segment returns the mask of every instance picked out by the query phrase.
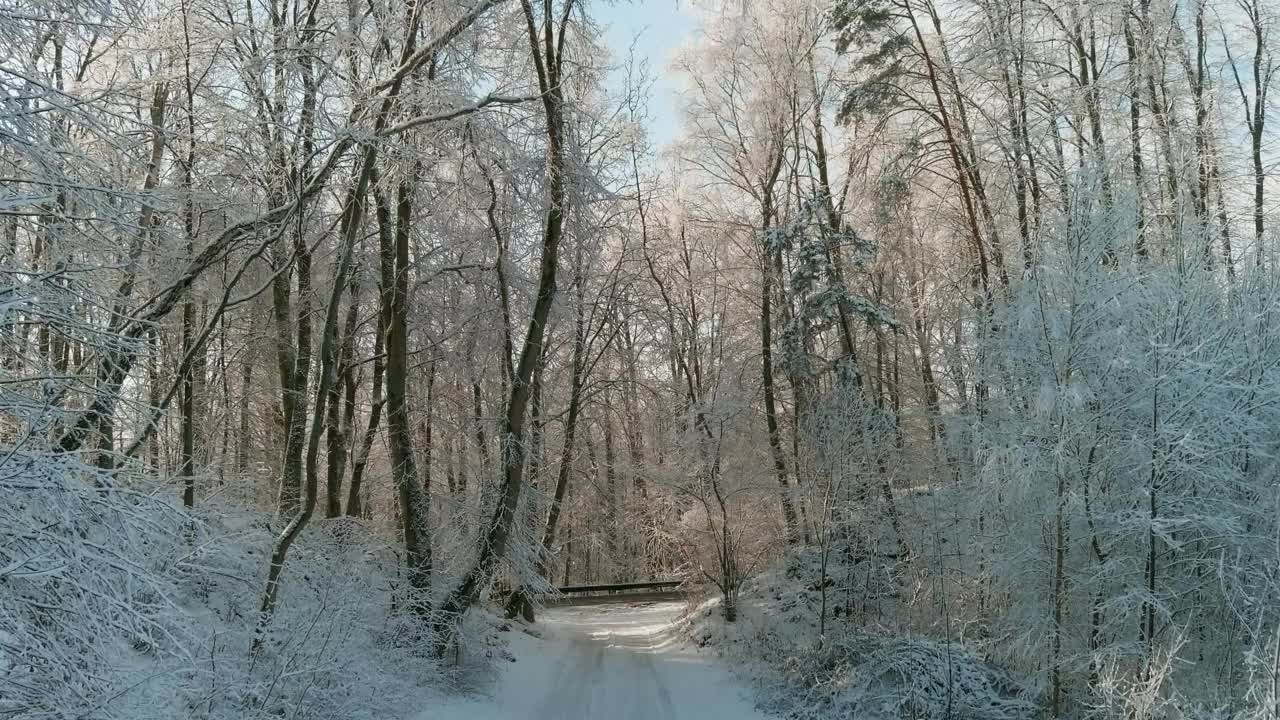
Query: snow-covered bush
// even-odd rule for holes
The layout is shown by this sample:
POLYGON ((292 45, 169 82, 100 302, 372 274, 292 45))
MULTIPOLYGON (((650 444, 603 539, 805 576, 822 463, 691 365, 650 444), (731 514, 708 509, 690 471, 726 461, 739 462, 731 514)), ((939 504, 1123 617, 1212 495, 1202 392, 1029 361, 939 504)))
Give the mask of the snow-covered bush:
POLYGON ((105 493, 84 482, 75 464, 11 452, 0 466, 0 486, 7 499, 0 506, 0 714, 39 718, 113 715, 112 708, 154 672, 156 658, 168 656, 190 660, 193 639, 178 616, 176 570, 188 554, 181 537, 189 521, 183 512, 146 493, 121 488, 105 493))
POLYGON ((1004 669, 984 661, 958 645, 913 638, 890 638, 858 633, 843 637, 813 650, 796 655, 785 664, 784 682, 797 694, 780 693, 774 696, 770 708, 791 719, 845 718, 863 720, 1021 720, 1036 717, 1040 706, 1033 692, 1004 669))
MULTIPOLYGON (((270 518, 210 502, 193 515, 176 504, 171 488, 137 482, 102 491, 86 480, 84 468, 43 458, 38 463, 14 452, 4 464, 3 488, 10 501, 0 505, 0 715, 33 719, 81 717, 108 718, 379 718, 438 692, 441 677, 427 640, 409 643, 406 627, 420 625, 397 599, 405 592, 394 553, 359 522, 347 519, 321 524, 304 534, 290 560, 279 607, 259 653, 250 654, 270 542, 270 518)), ((468 634, 492 634, 492 629, 476 628, 468 634)))
POLYGON ((1275 288, 1265 284, 1231 290, 1204 269, 1194 238, 1185 238, 1181 263, 1107 266, 1105 249, 1124 242, 1112 213, 1081 198, 1035 277, 1024 282, 994 321, 986 373, 995 388, 983 415, 971 417, 977 444, 974 477, 965 481, 967 515, 982 523, 970 529, 986 565, 965 568, 991 587, 985 613, 1008 661, 1028 669, 1044 667, 1051 705, 1111 703, 1101 677, 1111 671, 1126 695, 1149 694, 1146 709, 1179 698, 1226 701, 1243 693, 1242 651, 1276 627, 1274 612, 1255 612, 1280 600, 1264 581, 1276 565, 1274 449, 1280 440, 1280 357, 1273 351, 1280 339, 1275 288))
POLYGON ((713 601, 695 611, 690 618, 690 635, 697 644, 710 647, 732 658, 735 664, 759 689, 757 703, 787 720, 851 719, 864 720, 961 720, 1010 720, 1035 717, 1043 706, 1038 688, 1027 679, 981 657, 960 641, 948 643, 916 635, 898 634, 899 628, 829 621, 822 635, 818 620, 823 607, 822 590, 812 582, 821 561, 818 550, 805 550, 789 556, 786 562, 765 572, 744 587, 742 621, 734 628, 719 622, 713 601))
POLYGON ((833 382, 804 431, 802 506, 814 531, 814 543, 743 591, 743 608, 756 604, 782 631, 762 626, 736 637, 700 630, 695 638, 732 644, 728 652, 757 660, 773 706, 812 708, 817 717, 1020 717, 1038 704, 1053 717, 1150 718, 1273 717, 1277 706, 1280 537, 1275 455, 1280 442, 1280 293, 1263 272, 1226 281, 1204 266, 1202 242, 1189 229, 1168 248, 1166 261, 1112 260, 1111 248, 1132 244, 1122 212, 1086 184, 1073 196, 1068 215, 1055 221, 1036 267, 1003 297, 978 301, 964 321, 979 374, 969 398, 943 405, 919 427, 931 440, 917 447, 899 417, 833 382), (999 666, 1026 680, 1011 684, 999 666))

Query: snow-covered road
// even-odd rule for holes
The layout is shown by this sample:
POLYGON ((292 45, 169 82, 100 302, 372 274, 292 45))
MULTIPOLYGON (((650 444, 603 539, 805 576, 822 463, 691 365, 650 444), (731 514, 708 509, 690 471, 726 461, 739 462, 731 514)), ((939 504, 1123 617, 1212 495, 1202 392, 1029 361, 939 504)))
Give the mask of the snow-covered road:
MULTIPOLYGON (((443 717, 473 720, 749 720, 766 717, 754 709, 745 689, 735 682, 710 651, 699 652, 680 639, 672 624, 683 608, 683 602, 628 602, 548 608, 542 612, 537 625, 546 636, 541 640, 519 632, 513 634, 512 649, 517 661, 506 666, 490 698, 471 700, 444 709, 443 717)), ((442 717, 437 713, 427 713, 422 720, 442 717)))

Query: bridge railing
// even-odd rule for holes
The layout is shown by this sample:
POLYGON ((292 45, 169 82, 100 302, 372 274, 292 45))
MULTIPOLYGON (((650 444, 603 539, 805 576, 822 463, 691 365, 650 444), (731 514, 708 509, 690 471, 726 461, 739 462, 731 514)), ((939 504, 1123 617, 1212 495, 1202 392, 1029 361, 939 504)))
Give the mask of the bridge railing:
POLYGON ((660 592, 677 590, 683 584, 684 580, 659 580, 655 581, 648 581, 600 584, 572 585, 558 587, 557 591, 562 595, 614 594, 632 591, 639 591, 660 592))

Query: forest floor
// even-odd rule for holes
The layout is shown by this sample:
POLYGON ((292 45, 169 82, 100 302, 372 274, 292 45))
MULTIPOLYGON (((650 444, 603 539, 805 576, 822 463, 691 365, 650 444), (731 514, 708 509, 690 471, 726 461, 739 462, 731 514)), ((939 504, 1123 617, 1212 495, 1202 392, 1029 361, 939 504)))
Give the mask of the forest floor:
POLYGON ((500 675, 487 697, 472 698, 424 713, 419 720, 454 718, 472 720, 748 720, 768 717, 753 708, 748 689, 734 680, 712 650, 699 650, 686 641, 677 621, 686 609, 685 602, 631 600, 545 608, 532 629, 513 624, 510 649, 515 661, 500 669, 500 675))

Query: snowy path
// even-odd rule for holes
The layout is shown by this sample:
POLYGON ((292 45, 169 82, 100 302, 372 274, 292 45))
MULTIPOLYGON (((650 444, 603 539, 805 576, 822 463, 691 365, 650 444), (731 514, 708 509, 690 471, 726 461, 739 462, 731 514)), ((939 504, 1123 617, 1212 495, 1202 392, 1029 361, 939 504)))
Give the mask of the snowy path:
MULTIPOLYGON (((755 710, 742 689, 708 651, 700 653, 679 639, 671 624, 683 608, 683 603, 663 601, 570 606, 544 609, 537 625, 546 636, 540 640, 518 632, 512 638, 512 650, 518 661, 505 667, 492 698, 469 701, 443 709, 443 717, 473 720, 748 720, 767 717, 755 710)), ((440 718, 442 714, 427 712, 420 720, 440 718)))

